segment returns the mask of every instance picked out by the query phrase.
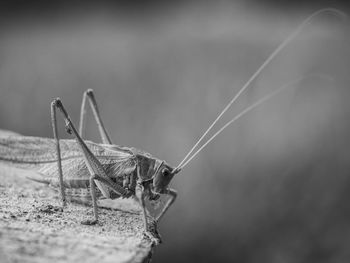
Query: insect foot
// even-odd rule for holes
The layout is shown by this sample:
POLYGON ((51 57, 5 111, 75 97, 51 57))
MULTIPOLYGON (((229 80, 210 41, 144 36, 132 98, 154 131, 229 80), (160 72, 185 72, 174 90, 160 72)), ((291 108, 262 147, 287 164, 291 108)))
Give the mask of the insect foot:
POLYGON ((155 245, 160 245, 158 244, 162 243, 161 237, 157 230, 157 221, 155 220, 151 220, 149 223, 149 224, 146 231, 144 231, 143 235, 147 238, 151 240, 151 242, 155 245))
POLYGON ((86 220, 81 221, 81 224, 86 225, 94 225, 98 223, 98 220, 93 219, 95 220, 88 219, 86 220))
POLYGON ((54 206, 49 204, 50 205, 43 205, 37 208, 38 211, 44 213, 50 214, 58 212, 63 212, 63 208, 58 206, 54 206))
POLYGON ((151 240, 152 244, 156 246, 160 244, 161 243, 162 243, 161 237, 160 236, 158 232, 154 234, 149 231, 145 231, 143 234, 146 238, 151 240))

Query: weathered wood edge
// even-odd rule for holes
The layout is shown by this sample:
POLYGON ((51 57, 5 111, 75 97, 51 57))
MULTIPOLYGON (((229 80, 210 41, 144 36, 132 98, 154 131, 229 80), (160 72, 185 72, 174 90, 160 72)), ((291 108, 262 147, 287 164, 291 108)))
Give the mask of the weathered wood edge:
POLYGON ((68 205, 67 211, 47 213, 40 210, 44 206, 51 205, 55 207, 60 203, 56 193, 45 185, 39 184, 26 179, 27 171, 10 168, 0 165, 0 260, 6 262, 45 262, 54 260, 58 262, 121 262, 150 262, 156 245, 149 239, 143 235, 142 219, 140 213, 120 211, 112 209, 101 209, 101 224, 93 227, 80 225, 80 221, 91 215, 92 208, 72 204, 68 205), (43 247, 50 250, 50 242, 55 243, 64 242, 51 248, 55 252, 43 251, 43 247), (90 253, 90 249, 95 253, 88 258, 84 255, 78 254, 90 253), (82 238, 83 242, 74 239, 74 236, 82 238), (31 239, 29 233, 33 233, 35 238, 31 239), (71 250, 70 245, 76 247, 71 250), (124 256, 118 258, 118 254, 124 256), (30 248, 30 253, 26 252, 30 248), (6 256, 8 261, 4 260, 6 256), (38 238, 35 234, 38 233, 38 238))

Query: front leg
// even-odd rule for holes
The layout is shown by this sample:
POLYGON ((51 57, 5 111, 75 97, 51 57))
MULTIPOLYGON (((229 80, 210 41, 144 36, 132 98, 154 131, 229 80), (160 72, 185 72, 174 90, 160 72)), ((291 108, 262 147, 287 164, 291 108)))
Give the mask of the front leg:
POLYGON ((165 190, 164 194, 170 196, 169 200, 167 202, 164 206, 162 210, 156 218, 157 223, 158 222, 170 207, 174 202, 177 196, 177 191, 169 188, 165 190))
POLYGON ((152 222, 152 225, 149 224, 146 211, 145 202, 145 194, 144 187, 141 182, 137 182, 137 184, 135 190, 135 195, 140 204, 140 205, 142 209, 144 228, 144 234, 149 238, 156 244, 162 243, 161 242, 161 238, 157 231, 156 226, 156 221, 152 222))

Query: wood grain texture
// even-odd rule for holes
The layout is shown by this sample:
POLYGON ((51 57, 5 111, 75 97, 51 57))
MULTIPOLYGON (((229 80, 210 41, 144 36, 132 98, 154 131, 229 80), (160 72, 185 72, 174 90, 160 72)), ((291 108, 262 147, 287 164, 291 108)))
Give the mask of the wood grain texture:
MULTIPOLYGON (((55 208, 60 204, 57 193, 45 185, 34 182, 25 178, 30 172, 0 165, 0 262, 8 263, 17 262, 97 262, 101 263, 108 262, 148 262, 152 256, 154 245, 151 241, 143 235, 143 222, 137 207, 132 207, 129 212, 113 209, 100 209, 100 224, 93 226, 80 225, 81 221, 92 216, 92 208, 74 204, 70 204, 63 212, 55 208)), ((125 202, 131 202, 123 205, 128 207, 133 204, 130 200, 125 200, 120 204, 110 203, 100 204, 106 208, 120 207, 125 202)))

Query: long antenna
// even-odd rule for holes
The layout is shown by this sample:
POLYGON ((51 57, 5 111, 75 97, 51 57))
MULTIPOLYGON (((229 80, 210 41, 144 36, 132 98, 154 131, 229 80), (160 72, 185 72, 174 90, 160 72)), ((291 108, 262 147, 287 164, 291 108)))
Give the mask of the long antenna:
POLYGON ((229 126, 246 114, 258 107, 262 105, 263 103, 272 98, 281 92, 287 89, 291 86, 293 86, 299 82, 309 77, 315 76, 317 77, 321 77, 330 82, 334 80, 329 76, 320 74, 312 74, 310 75, 301 77, 295 80, 284 85, 278 89, 270 93, 257 101, 253 104, 246 108, 229 121, 213 135, 189 158, 188 157, 187 161, 182 164, 181 167, 175 168, 179 170, 180 170, 190 162, 201 150, 205 147, 216 137, 221 133, 229 126))
MULTIPOLYGON (((218 121, 223 115, 250 85, 259 75, 263 70, 281 51, 283 49, 303 30, 305 26, 309 24, 312 19, 319 15, 323 13, 329 13, 333 14, 343 20, 347 19, 347 15, 339 10, 331 8, 327 8, 316 11, 312 14, 301 23, 297 29, 274 50, 274 51, 250 78, 246 83, 226 106, 200 138, 174 170, 174 172, 178 172, 183 166, 189 162, 187 160, 192 153, 197 147, 203 139, 218 121)), ((228 123, 219 130, 229 125, 228 123)), ((214 137, 210 137, 212 138, 208 140, 214 139, 214 137)), ((204 144, 206 145, 209 141, 204 144)), ((202 146, 200 149, 204 148, 202 146)), ((193 159, 191 157, 189 160, 193 159)))

